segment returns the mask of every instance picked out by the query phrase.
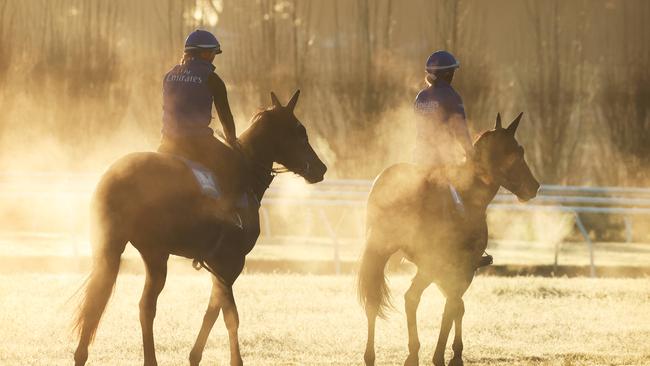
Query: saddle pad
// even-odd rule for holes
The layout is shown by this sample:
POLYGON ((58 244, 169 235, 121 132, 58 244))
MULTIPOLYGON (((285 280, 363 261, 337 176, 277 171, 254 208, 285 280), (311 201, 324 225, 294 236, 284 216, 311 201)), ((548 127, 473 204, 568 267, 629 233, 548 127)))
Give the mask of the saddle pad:
POLYGON ((455 204, 456 208, 459 212, 459 213, 464 214, 465 210, 464 204, 462 199, 459 193, 454 186, 450 183, 448 185, 450 192, 450 193, 455 204))
POLYGON ((201 165, 197 163, 185 160, 185 162, 191 170, 199 186, 204 194, 217 198, 222 195, 221 191, 211 171, 201 165))
MULTIPOLYGON (((203 194, 207 195, 214 198, 218 198, 222 195, 222 191, 218 183, 218 181, 210 170, 201 164, 182 157, 178 156, 191 170, 203 194)), ((235 204, 237 208, 247 208, 251 202, 249 200, 249 193, 245 193, 240 196, 235 204)), ((257 200, 253 199, 258 206, 257 200)))

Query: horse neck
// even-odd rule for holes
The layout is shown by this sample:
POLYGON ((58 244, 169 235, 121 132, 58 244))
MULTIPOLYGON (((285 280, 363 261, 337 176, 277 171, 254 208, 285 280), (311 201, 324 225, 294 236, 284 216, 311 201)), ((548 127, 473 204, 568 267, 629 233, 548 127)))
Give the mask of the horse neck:
POLYGON ((260 201, 270 185, 274 177, 272 170, 274 160, 271 153, 264 143, 263 137, 251 131, 254 127, 254 124, 242 134, 239 139, 244 156, 246 160, 246 166, 245 173, 247 184, 260 201))
POLYGON ((473 161, 469 161, 463 166, 462 171, 466 174, 464 178, 467 183, 464 190, 461 190, 461 195, 465 204, 475 208, 484 213, 489 203, 494 199, 499 189, 499 185, 495 183, 493 179, 481 173, 481 168, 473 161))

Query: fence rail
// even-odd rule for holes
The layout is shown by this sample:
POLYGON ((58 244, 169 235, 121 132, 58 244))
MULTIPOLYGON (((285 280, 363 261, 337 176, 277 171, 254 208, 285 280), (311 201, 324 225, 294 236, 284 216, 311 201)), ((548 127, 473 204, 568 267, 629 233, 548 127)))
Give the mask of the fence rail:
MULTIPOLYGON (((624 219, 627 242, 632 240, 632 225, 629 218, 634 215, 650 215, 650 189, 635 187, 591 187, 543 185, 537 198, 526 204, 518 203, 516 196, 501 190, 487 209, 491 211, 509 211, 570 213, 589 250, 591 273, 595 277, 594 247, 581 213, 619 215, 624 219)), ((334 260, 337 271, 340 267, 340 256, 341 234, 338 228, 344 215, 349 215, 349 211, 353 211, 357 228, 354 232, 357 240, 361 240, 364 232, 364 210, 368 193, 372 184, 371 180, 328 180, 313 186, 277 183, 272 186, 263 200, 261 210, 263 239, 273 238, 276 231, 273 227, 270 210, 279 207, 301 207, 316 214, 326 236, 316 239, 310 236, 309 241, 320 240, 332 247, 334 260), (338 212, 336 219, 327 214, 333 210, 338 212)), ((89 199, 100 174, 25 172, 21 173, 0 173, 0 209, 13 199, 25 200, 34 199, 39 200, 38 205, 44 205, 46 201, 75 199, 85 203, 89 199)), ((44 230, 34 227, 32 233, 43 237, 60 235, 61 233, 44 230)), ((554 264, 558 264, 560 243, 555 243, 554 264)))

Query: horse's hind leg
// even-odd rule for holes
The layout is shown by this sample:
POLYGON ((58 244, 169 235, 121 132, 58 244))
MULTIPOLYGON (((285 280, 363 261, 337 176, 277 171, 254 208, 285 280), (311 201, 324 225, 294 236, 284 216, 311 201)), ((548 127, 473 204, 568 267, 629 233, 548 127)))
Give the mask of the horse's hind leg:
POLYGON ((406 366, 417 366, 419 363, 419 358, 418 354, 420 347, 417 325, 417 319, 416 315, 421 296, 424 290, 430 285, 431 281, 427 280, 419 271, 414 278, 411 285, 405 294, 405 310, 407 318, 408 333, 409 341, 408 346, 409 350, 409 354, 404 364, 406 366))
POLYGON ((140 311, 140 320, 142 332, 144 355, 144 366, 156 366, 157 362, 155 354, 155 350, 153 332, 153 324, 156 313, 156 309, 157 299, 165 284, 167 272, 167 266, 168 254, 149 254, 141 253, 146 266, 146 276, 145 285, 139 305, 140 311))
POLYGON ((213 275, 213 284, 209 303, 203 319, 200 332, 190 353, 189 360, 191 366, 198 366, 202 358, 202 354, 206 344, 207 340, 212 328, 218 317, 223 301, 223 294, 225 291, 224 285, 217 279, 213 275))
POLYGON ((367 339, 366 348, 364 354, 364 361, 366 366, 373 366, 375 363, 375 337, 376 319, 378 315, 378 310, 379 304, 367 302, 365 306, 365 310, 367 319, 367 339))

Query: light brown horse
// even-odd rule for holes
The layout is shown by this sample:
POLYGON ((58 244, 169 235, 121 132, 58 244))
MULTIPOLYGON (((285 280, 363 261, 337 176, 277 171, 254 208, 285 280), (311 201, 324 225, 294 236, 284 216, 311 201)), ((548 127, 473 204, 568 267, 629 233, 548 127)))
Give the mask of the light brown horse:
POLYGON ((444 354, 452 323, 456 325, 453 347, 454 354, 449 365, 462 365, 462 320, 464 312, 463 295, 471 283, 487 244, 486 209, 500 187, 504 187, 523 200, 535 198, 539 185, 524 159, 524 151, 515 138, 515 132, 521 118, 521 113, 506 129, 502 128, 500 116, 497 117, 495 129, 484 133, 475 143, 475 154, 470 160, 453 172, 431 171, 408 164, 399 164, 389 167, 376 178, 368 199, 366 244, 361 261, 358 287, 360 300, 365 309, 368 322, 367 342, 364 357, 366 365, 374 365, 375 359, 374 339, 376 318, 385 316, 390 303, 390 296, 383 271, 390 256, 400 249, 406 258, 417 266, 417 272, 405 296, 405 309, 407 317, 409 354, 404 365, 418 365, 420 344, 417 331, 416 312, 422 292, 434 281, 446 299, 439 336, 432 363, 437 366, 445 365, 444 354), (464 202, 464 213, 456 209, 450 192, 449 181, 457 188, 464 202), (445 178, 437 178, 444 174, 445 178))
POLYGON ((245 256, 253 247, 260 233, 258 209, 261 199, 273 178, 272 163, 278 163, 312 183, 321 182, 327 169, 310 146, 306 130, 293 113, 299 94, 298 90, 286 106, 282 106, 275 95, 271 93, 273 106, 255 116, 251 125, 240 137, 243 159, 236 153, 221 158, 239 162, 226 172, 214 172, 222 179, 233 179, 240 191, 235 193, 242 203, 238 209, 244 228, 240 231, 225 231, 214 211, 215 200, 202 192, 191 170, 183 160, 168 154, 148 152, 130 154, 120 159, 111 166, 99 182, 93 199, 92 214, 93 269, 85 288, 75 324, 80 338, 74 357, 76 366, 84 365, 88 357, 88 350, 114 286, 119 269, 120 257, 129 241, 140 253, 146 266, 146 280, 140 303, 140 319, 143 341, 145 366, 157 365, 154 346, 153 329, 157 298, 164 286, 167 272, 167 262, 170 254, 201 260, 213 274, 213 285, 210 301, 198 336, 189 357, 191 366, 199 364, 209 334, 221 310, 229 336, 231 365, 242 365, 238 337, 239 320, 232 285, 243 269, 245 256))

